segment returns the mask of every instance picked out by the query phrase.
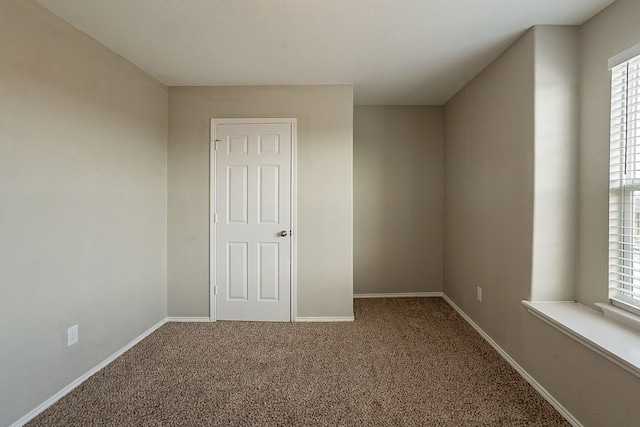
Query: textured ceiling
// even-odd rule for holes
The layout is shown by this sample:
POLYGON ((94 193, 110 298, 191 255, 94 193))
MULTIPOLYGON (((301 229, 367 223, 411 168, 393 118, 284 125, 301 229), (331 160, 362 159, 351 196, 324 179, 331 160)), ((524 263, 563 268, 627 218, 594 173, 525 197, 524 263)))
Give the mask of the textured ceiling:
POLYGON ((609 4, 613 0, 36 0, 51 11, 169 86, 352 84, 356 104, 414 104, 439 105, 444 103, 529 27, 536 24, 581 24, 609 4))

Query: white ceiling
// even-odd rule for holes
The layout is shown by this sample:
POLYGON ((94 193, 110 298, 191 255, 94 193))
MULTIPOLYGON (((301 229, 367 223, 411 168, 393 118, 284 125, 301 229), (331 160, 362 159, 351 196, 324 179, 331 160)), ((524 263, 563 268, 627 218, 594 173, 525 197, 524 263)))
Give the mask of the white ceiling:
POLYGON ((412 104, 439 105, 444 103, 494 59, 530 26, 537 24, 581 24, 610 4, 613 0, 35 0, 45 7, 169 86, 354 84, 355 104, 412 104))

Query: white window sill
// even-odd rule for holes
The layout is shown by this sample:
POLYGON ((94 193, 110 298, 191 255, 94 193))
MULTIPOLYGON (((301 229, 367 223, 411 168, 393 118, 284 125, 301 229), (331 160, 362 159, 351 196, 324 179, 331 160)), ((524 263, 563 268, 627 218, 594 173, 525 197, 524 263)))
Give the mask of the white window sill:
POLYGON ((607 317, 595 310, 574 302, 540 302, 522 301, 530 313, 592 350, 636 376, 640 378, 640 332, 632 329, 607 317))

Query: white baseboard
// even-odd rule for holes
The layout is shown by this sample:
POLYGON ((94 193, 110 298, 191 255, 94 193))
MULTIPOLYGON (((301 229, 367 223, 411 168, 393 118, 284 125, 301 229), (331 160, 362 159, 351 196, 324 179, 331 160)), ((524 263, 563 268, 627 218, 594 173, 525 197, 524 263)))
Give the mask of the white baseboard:
POLYGON ((114 353, 98 365, 78 378, 58 392, 34 409, 9 426, 11 427, 20 427, 30 421, 81 384, 90 377, 105 367, 159 328, 166 323, 167 319, 165 318, 153 326, 129 343, 114 353))
POLYGON ((211 319, 208 317, 167 317, 166 321, 169 322, 211 322, 211 319))
POLYGON ((356 298, 392 298, 415 297, 442 297, 444 293, 440 292, 410 292, 406 293, 374 293, 354 294, 353 297, 356 298))
POLYGON ((298 322, 349 322, 354 321, 354 316, 346 316, 344 317, 297 317, 295 321, 298 322))
POLYGON ((476 330, 500 355, 547 401, 574 427, 584 427, 581 423, 565 408, 540 384, 505 351, 485 332, 461 309, 444 293, 442 296, 448 304, 456 310, 460 316, 476 330))

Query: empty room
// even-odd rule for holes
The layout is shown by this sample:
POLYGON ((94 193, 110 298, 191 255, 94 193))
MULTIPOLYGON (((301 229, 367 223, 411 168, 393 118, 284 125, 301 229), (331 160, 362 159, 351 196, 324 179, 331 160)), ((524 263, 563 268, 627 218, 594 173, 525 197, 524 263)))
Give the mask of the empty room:
POLYGON ((301 0, 0 0, 0 427, 170 425, 253 426, 640 426, 640 128, 640 0, 301 0))

